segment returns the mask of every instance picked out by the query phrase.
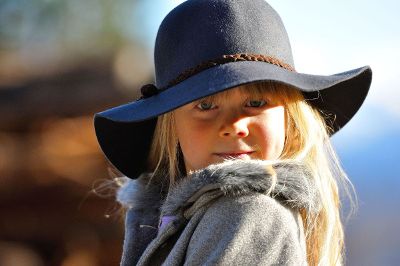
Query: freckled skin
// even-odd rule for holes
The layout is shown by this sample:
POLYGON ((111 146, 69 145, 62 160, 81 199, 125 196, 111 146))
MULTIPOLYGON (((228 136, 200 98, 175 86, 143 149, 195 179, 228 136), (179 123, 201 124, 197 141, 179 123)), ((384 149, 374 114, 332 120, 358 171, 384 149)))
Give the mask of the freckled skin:
POLYGON ((253 99, 248 95, 237 88, 233 88, 223 98, 216 103, 197 101, 186 105, 174 111, 175 123, 176 130, 182 152, 184 156, 184 160, 187 171, 196 170, 203 168, 211 164, 221 162, 228 157, 247 159, 254 159, 273 160, 278 158, 282 152, 284 146, 285 134, 285 110, 283 105, 273 104, 271 99, 266 99, 266 105, 253 107, 253 103, 260 103, 260 98, 253 99), (208 107, 213 106, 209 109, 203 109, 204 106, 208 107))

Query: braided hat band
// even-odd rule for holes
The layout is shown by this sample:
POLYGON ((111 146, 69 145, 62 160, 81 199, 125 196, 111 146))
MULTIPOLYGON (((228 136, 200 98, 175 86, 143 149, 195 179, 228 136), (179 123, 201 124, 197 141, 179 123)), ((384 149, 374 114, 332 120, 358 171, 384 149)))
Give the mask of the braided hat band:
POLYGON ((191 76, 196 74, 204 70, 217 65, 221 65, 226 63, 240 61, 257 61, 264 62, 278 66, 293 72, 296 70, 290 65, 280 61, 280 60, 273 57, 259 54, 253 54, 241 53, 239 54, 227 55, 223 55, 222 58, 219 58, 212 60, 207 61, 187 70, 182 73, 175 79, 168 83, 167 88, 175 85, 190 77, 191 76))
POLYGON ((178 75, 176 78, 169 82, 165 88, 158 88, 152 84, 147 84, 141 87, 142 98, 147 98, 157 94, 175 85, 202 71, 215 66, 224 64, 232 62, 243 61, 256 61, 263 62, 275 65, 285 69, 292 72, 296 72, 294 68, 290 65, 283 62, 278 59, 273 57, 260 54, 256 54, 240 53, 241 54, 224 55, 221 57, 216 59, 203 62, 194 67, 187 70, 178 75))

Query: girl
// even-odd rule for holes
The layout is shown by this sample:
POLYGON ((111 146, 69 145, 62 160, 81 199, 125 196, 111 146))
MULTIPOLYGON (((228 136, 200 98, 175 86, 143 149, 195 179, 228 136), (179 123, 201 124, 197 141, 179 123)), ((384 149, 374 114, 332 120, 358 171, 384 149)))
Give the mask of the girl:
POLYGON ((155 85, 150 84, 142 87, 142 97, 136 101, 96 114, 95 127, 98 140, 106 156, 117 169, 130 178, 118 192, 118 200, 127 206, 125 240, 121 265, 342 265, 343 231, 339 213, 340 206, 337 181, 346 180, 328 138, 345 125, 359 109, 367 94, 371 80, 371 71, 368 66, 329 76, 317 76, 295 72, 289 39, 279 16, 264 0, 188 0, 171 11, 163 21, 158 31, 155 48, 155 85))

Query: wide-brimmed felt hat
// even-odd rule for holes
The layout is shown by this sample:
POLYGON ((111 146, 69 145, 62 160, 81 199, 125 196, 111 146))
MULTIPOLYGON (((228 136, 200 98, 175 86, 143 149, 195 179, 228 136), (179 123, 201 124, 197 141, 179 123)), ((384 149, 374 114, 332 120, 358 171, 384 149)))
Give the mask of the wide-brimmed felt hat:
POLYGON ((361 106, 368 92, 372 76, 371 68, 367 66, 328 76, 304 74, 295 71, 290 43, 284 26, 277 12, 263 0, 188 0, 175 8, 164 18, 157 35, 154 54, 155 66, 155 84, 142 86, 142 97, 134 101, 96 114, 94 120, 96 134, 100 145, 108 160, 122 173, 132 179, 147 170, 147 160, 158 116, 198 99, 241 85, 257 82, 271 81, 285 84, 300 90, 308 102, 330 116, 325 116, 327 124, 333 128, 332 134, 338 131, 351 119, 361 106))

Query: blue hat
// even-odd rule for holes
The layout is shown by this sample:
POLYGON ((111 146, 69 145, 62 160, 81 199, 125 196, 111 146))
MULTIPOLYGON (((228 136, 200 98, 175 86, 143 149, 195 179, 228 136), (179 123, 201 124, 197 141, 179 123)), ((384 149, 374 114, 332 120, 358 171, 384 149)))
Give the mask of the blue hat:
POLYGON ((142 97, 138 100, 95 114, 94 125, 99 143, 108 160, 121 172, 131 178, 135 178, 141 173, 147 170, 147 160, 158 116, 198 99, 241 85, 254 82, 273 81, 286 84, 301 91, 308 102, 325 113, 333 114, 325 120, 333 129, 332 134, 340 129, 351 119, 361 106, 368 92, 372 76, 371 68, 367 66, 337 74, 326 76, 299 73, 295 71, 290 43, 284 26, 277 12, 263 0, 188 0, 175 8, 166 16, 159 28, 156 40, 154 55, 156 84, 142 86, 142 97))

